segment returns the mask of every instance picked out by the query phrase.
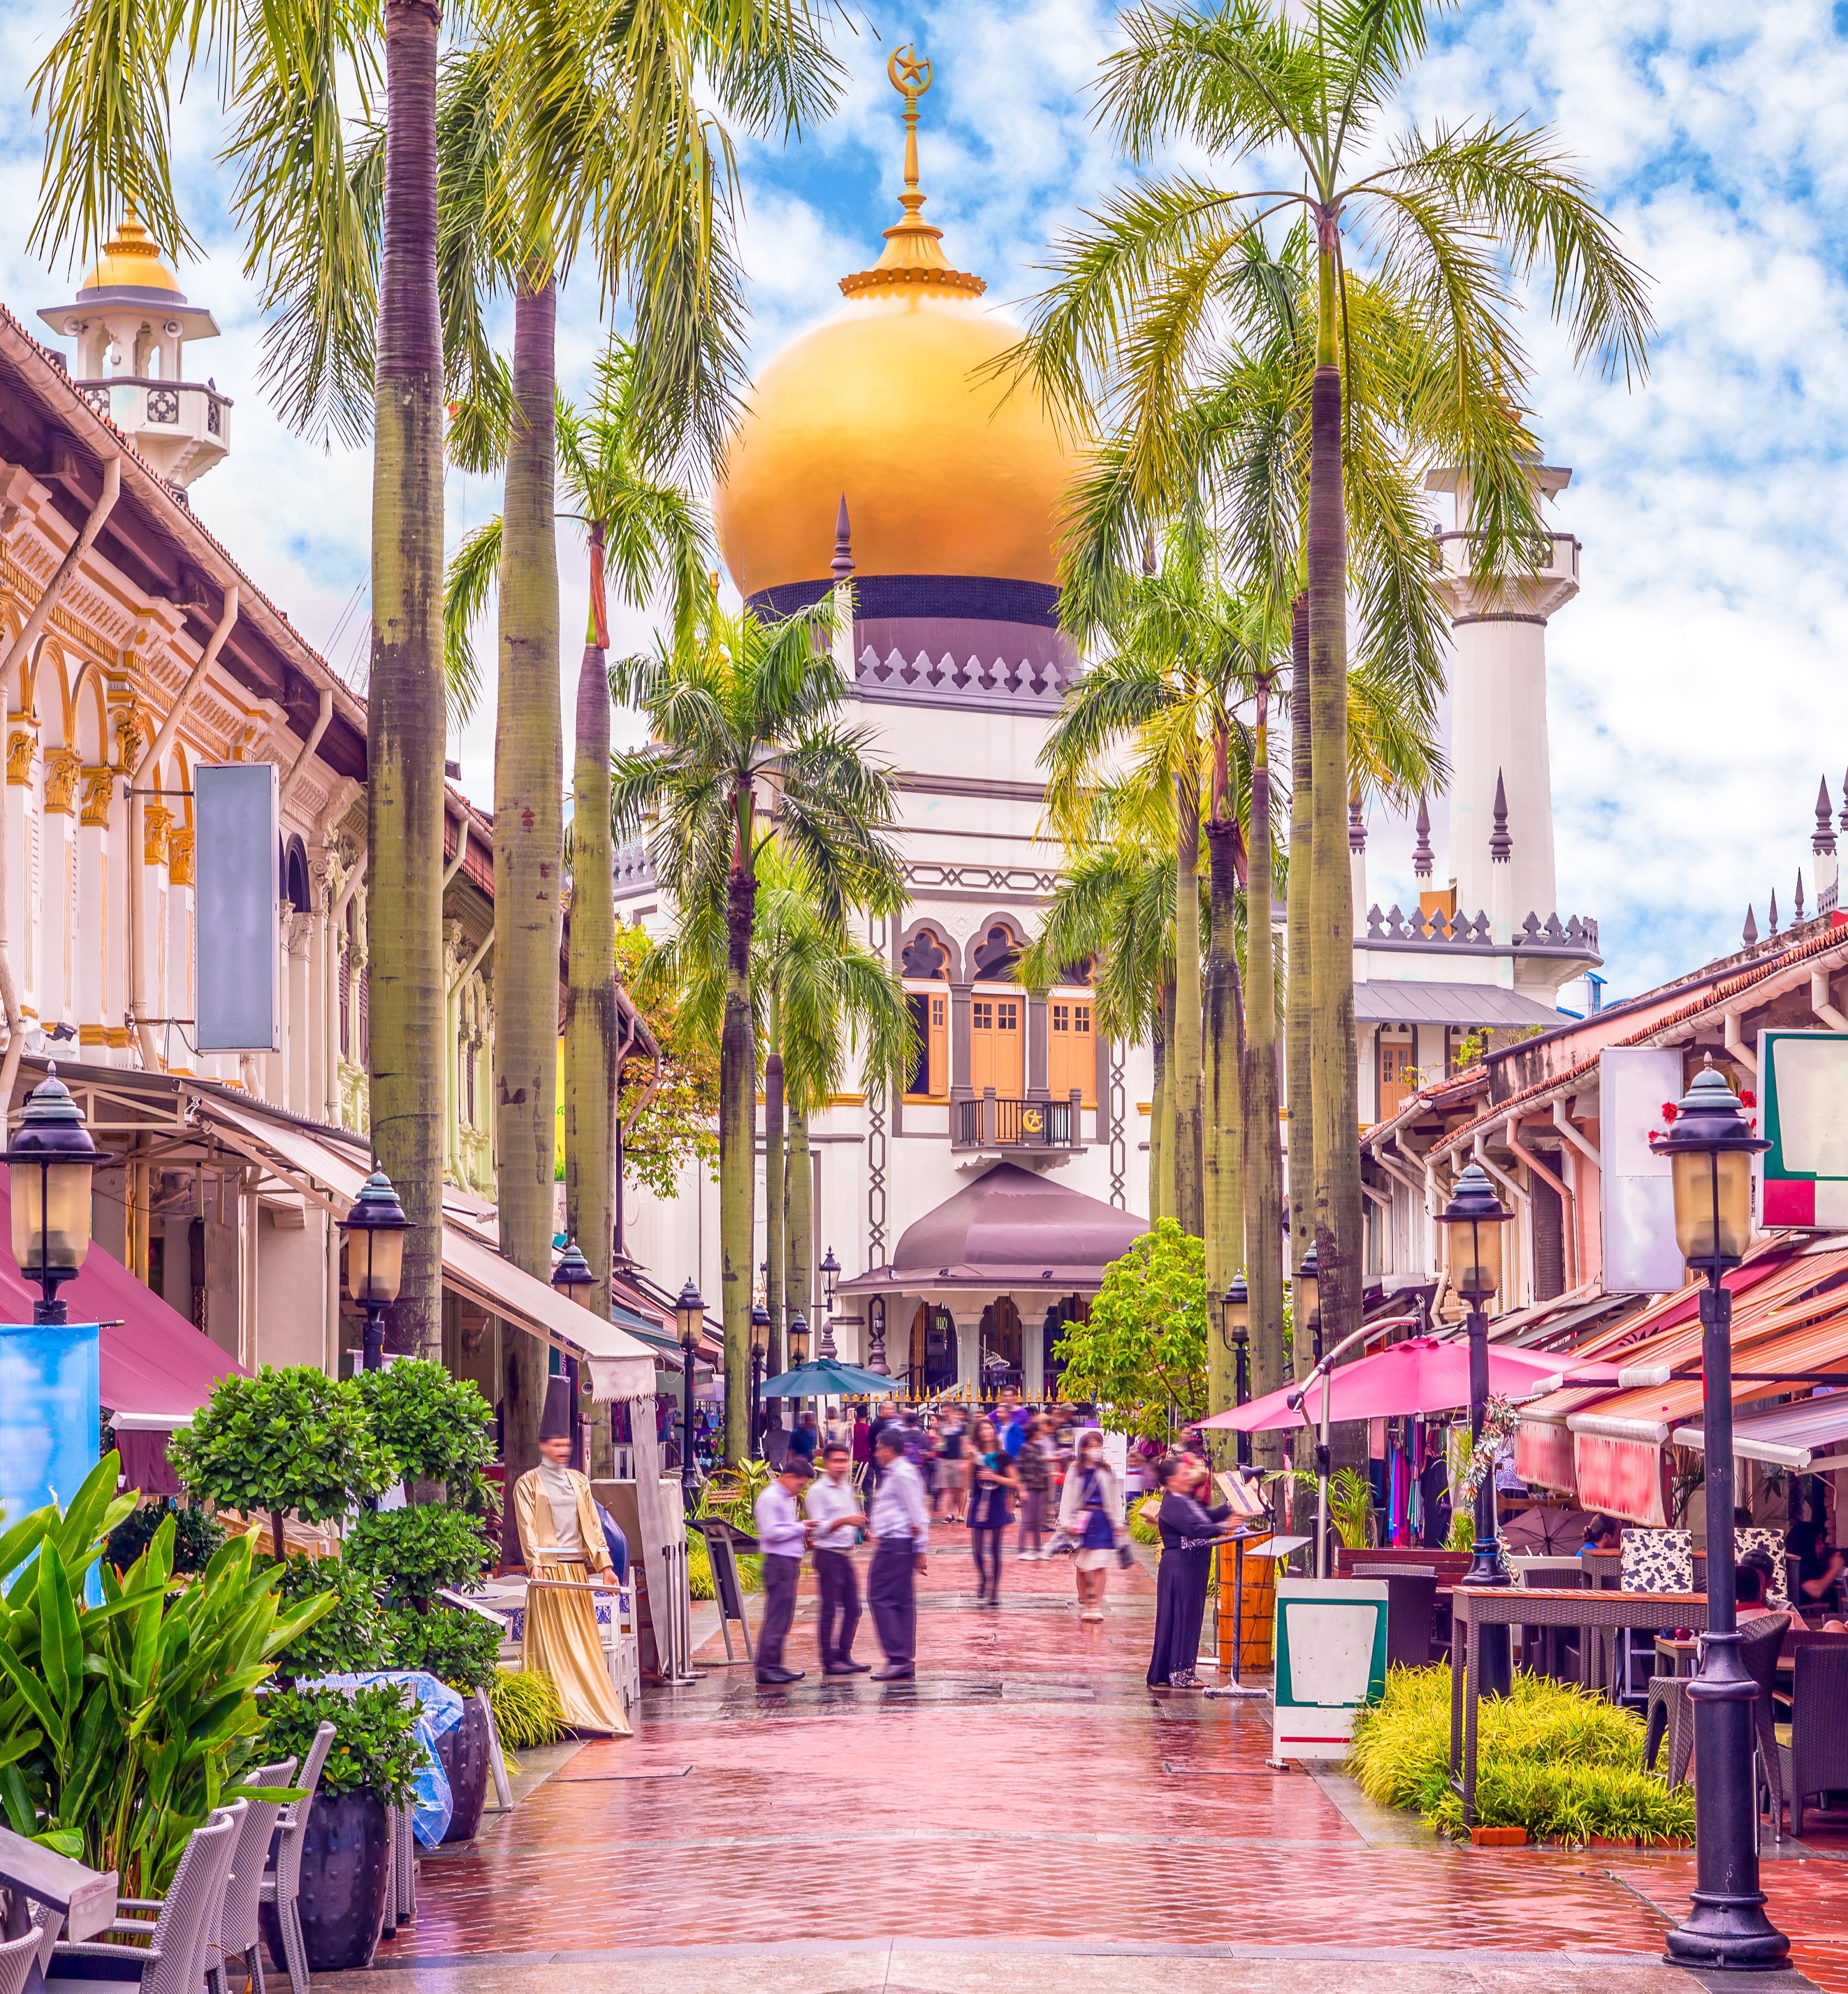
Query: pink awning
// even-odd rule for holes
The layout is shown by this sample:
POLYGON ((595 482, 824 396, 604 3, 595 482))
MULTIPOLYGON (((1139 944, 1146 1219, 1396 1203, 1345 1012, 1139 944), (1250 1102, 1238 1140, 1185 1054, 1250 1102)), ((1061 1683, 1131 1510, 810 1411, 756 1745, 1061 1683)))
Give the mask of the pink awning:
MULTIPOLYGON (((206 1401, 221 1377, 244 1374, 243 1369, 93 1240, 79 1276, 60 1290, 73 1322, 100 1322, 101 1402, 118 1413, 149 1417, 189 1416, 206 1401)), ((11 1253, 10 1204, 5 1167, 0 1165, 0 1310, 6 1321, 29 1324, 38 1290, 23 1279, 11 1253)))

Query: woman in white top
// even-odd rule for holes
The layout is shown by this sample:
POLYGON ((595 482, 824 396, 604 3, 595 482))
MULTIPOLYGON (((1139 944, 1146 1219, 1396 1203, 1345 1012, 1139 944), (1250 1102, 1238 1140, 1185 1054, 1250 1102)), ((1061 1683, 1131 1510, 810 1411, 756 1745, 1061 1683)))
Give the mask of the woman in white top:
POLYGON ((1067 1472, 1061 1496, 1058 1520, 1061 1529, 1077 1540, 1076 1578, 1082 1619, 1102 1620, 1108 1571, 1118 1561, 1118 1547, 1127 1540, 1123 1487, 1104 1455, 1101 1432, 1090 1428, 1079 1435, 1077 1456, 1067 1472))

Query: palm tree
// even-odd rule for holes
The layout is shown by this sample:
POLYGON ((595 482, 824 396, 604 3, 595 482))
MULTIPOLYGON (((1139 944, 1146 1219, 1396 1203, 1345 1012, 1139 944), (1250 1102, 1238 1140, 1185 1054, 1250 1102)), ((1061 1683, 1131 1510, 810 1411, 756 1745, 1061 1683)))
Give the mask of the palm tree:
MULTIPOLYGON (((783 1369, 778 1300, 786 1287, 806 1306, 807 1166, 804 1135, 808 1116, 842 1088, 852 1057, 867 1081, 900 1080, 916 1057, 916 1029, 903 988, 886 961, 839 927, 823 910, 805 872, 773 838, 759 858, 750 975, 753 1033, 764 1052, 766 1304, 773 1320, 769 1370, 783 1369), (786 1157, 781 1128, 770 1112, 780 1098, 786 1100, 799 1142, 786 1157), (801 1263, 804 1277, 794 1277, 791 1262, 801 1263)), ((650 952, 639 988, 643 998, 672 992, 679 1013, 693 1030, 716 1038, 723 1030, 728 940, 723 902, 712 896, 679 909, 674 934, 650 952)))
POLYGON ((1315 303, 1305 532, 1312 773, 1311 960, 1316 1219, 1325 1328, 1339 1338, 1358 1319, 1360 1220, 1350 912, 1346 843, 1349 510, 1343 461, 1357 406, 1392 407, 1414 433, 1446 431, 1473 493, 1477 570, 1486 577, 1528 567, 1538 504, 1522 459, 1534 444, 1521 423, 1526 359, 1510 327, 1517 288, 1543 265, 1551 269, 1551 309, 1566 321, 1578 355, 1633 380, 1643 372, 1651 325, 1643 277, 1548 134, 1511 123, 1380 138, 1382 116, 1408 70, 1425 52, 1435 0, 1316 0, 1289 11, 1260 0, 1236 0, 1221 9, 1146 5, 1126 16, 1128 45, 1106 60, 1100 94, 1105 120, 1133 163, 1178 140, 1233 163, 1284 151, 1292 156, 1302 184, 1227 190, 1185 173, 1140 180, 1061 249, 1061 275, 1040 305, 1025 355, 1045 391, 1080 411, 1113 400, 1127 412, 1133 481, 1144 502, 1171 480, 1183 437, 1179 417, 1220 337, 1254 237, 1271 215, 1301 213, 1315 234, 1315 303), (1420 348, 1451 362, 1370 386, 1358 375, 1350 262, 1356 248, 1404 307, 1420 348))
POLYGON ((722 904, 726 934, 725 995, 720 1035, 720 1179, 722 1311, 726 1351, 728 1448, 735 1456, 746 1427, 754 1206, 756 1054, 750 971, 759 861, 773 836, 789 863, 801 869, 825 921, 844 932, 850 908, 878 915, 895 912, 903 899, 899 865, 889 835, 897 809, 887 773, 867 760, 868 731, 839 722, 849 689, 829 646, 835 609, 831 598, 783 622, 710 608, 694 638, 619 663, 611 675, 615 697, 639 709, 652 737, 648 748, 618 755, 614 763, 612 824, 618 838, 646 832, 658 876, 677 905, 722 904))

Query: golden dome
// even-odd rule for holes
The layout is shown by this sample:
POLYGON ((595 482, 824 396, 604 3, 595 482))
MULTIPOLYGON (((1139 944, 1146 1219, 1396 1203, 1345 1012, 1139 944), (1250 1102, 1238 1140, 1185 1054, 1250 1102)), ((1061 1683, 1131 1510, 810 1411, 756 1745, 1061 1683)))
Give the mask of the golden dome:
POLYGON ((903 220, 884 232, 887 246, 875 267, 842 279, 844 308, 782 349, 758 377, 713 498, 718 537, 735 584, 747 598, 771 588, 828 577, 840 499, 848 505, 854 567, 859 575, 962 575, 1056 585, 1058 520, 1075 459, 1030 388, 981 377, 981 370, 1018 341, 1018 329, 981 301, 982 280, 951 268, 940 246, 941 231, 921 220, 916 152, 916 98, 929 84, 929 65, 903 50, 893 57, 888 73, 906 95, 907 155, 903 220))
POLYGON ((155 290, 172 294, 177 303, 185 302, 176 277, 162 261, 160 251, 139 222, 131 203, 115 235, 105 245, 100 259, 83 278, 77 293, 81 300, 91 292, 108 290, 155 290))

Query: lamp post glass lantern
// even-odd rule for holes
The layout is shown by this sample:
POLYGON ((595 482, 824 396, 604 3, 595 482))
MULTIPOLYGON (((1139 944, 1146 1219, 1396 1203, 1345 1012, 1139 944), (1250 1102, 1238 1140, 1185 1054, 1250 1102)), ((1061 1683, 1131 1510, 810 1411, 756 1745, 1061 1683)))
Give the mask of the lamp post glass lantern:
POLYGON ((370 1372, 382 1367, 384 1314, 397 1297, 402 1278, 403 1236, 411 1226, 393 1185, 383 1171, 375 1167, 364 1184, 348 1215, 338 1224, 345 1239, 344 1256, 348 1293, 365 1313, 365 1324, 362 1336, 362 1368, 370 1372))
MULTIPOLYGON (((1473 1160, 1460 1174, 1455 1193, 1438 1220, 1443 1227, 1445 1264, 1452 1287, 1466 1301, 1472 1448, 1479 1441, 1486 1417, 1489 1381, 1486 1305, 1502 1286, 1503 1228, 1514 1217, 1501 1204, 1483 1166, 1473 1160)), ((1497 1540, 1494 1472, 1492 1466, 1482 1475, 1475 1495, 1475 1533, 1472 1561, 1464 1584, 1499 1588, 1511 1582, 1501 1567, 1497 1540)), ((1481 1680, 1491 1694, 1506 1694, 1512 1684, 1508 1631, 1505 1629, 1478 1629, 1471 1638, 1481 1644, 1481 1680)))
POLYGON ((761 1300, 754 1304, 750 1319, 751 1393, 749 1446, 747 1451, 755 1458, 760 1447, 759 1400, 763 1368, 768 1352, 770 1321, 768 1309, 761 1300))
POLYGON ((57 1289, 77 1276, 87 1256, 91 1238, 91 1173, 116 1159, 97 1150, 82 1114, 52 1064, 44 1081, 31 1092, 11 1142, 0 1157, 9 1166, 12 1252, 22 1275, 40 1288, 39 1299, 34 1304, 34 1324, 60 1324, 67 1320, 67 1305, 57 1298, 57 1289))
POLYGON ((697 1502, 698 1474, 694 1451, 694 1412, 695 1362, 705 1312, 704 1303, 693 1280, 689 1276, 675 1303, 676 1324, 683 1358, 683 1430, 681 1478, 684 1513, 691 1516, 697 1502))
MULTIPOLYGON (((1234 1275, 1221 1301, 1221 1334, 1223 1345, 1234 1359, 1235 1404, 1241 1406, 1250 1401, 1249 1290, 1243 1272, 1234 1275)), ((1250 1464, 1251 1444, 1250 1434, 1241 1432, 1236 1435, 1236 1459, 1241 1468, 1250 1464)))
POLYGON ((551 1285, 560 1292, 584 1305, 589 1306, 586 1290, 595 1285, 595 1276, 573 1239, 567 1244, 550 1277, 551 1285))
POLYGON ((1314 1358, 1319 1362, 1322 1355, 1321 1328, 1318 1297, 1318 1259, 1316 1242, 1311 1241, 1298 1269, 1293 1285, 1293 1312, 1295 1330, 1299 1334, 1306 1330, 1311 1336, 1314 1358))
POLYGON ((1707 1278, 1701 1297, 1707 1595, 1706 1633, 1697 1674, 1688 1691, 1694 1710, 1697 1878, 1689 1916, 1667 1937, 1668 1958, 1690 1968, 1769 1969, 1785 1962, 1790 1941, 1768 1921, 1758 1878, 1754 1702, 1760 1691, 1740 1661, 1737 1621, 1730 1296, 1723 1276, 1744 1257, 1753 1231, 1751 1157, 1770 1146, 1754 1132, 1737 1096, 1709 1057, 1678 1105, 1666 1136, 1652 1146, 1670 1160, 1677 1242, 1689 1265, 1707 1278))
POLYGON ((842 1269, 830 1245, 819 1269, 824 1280, 825 1315, 818 1354, 825 1360, 834 1360, 837 1355, 833 1330, 833 1321, 837 1281, 842 1269))

